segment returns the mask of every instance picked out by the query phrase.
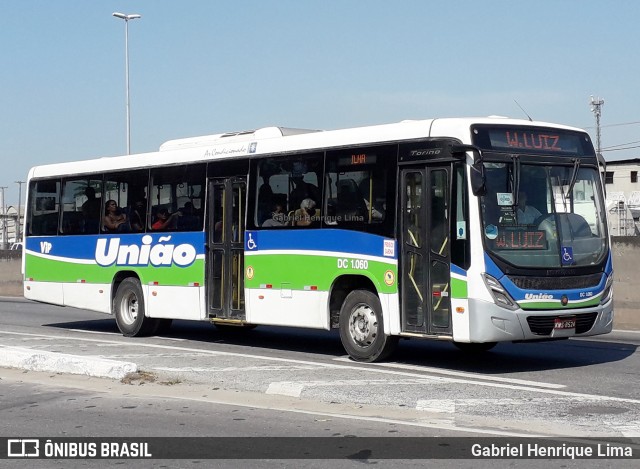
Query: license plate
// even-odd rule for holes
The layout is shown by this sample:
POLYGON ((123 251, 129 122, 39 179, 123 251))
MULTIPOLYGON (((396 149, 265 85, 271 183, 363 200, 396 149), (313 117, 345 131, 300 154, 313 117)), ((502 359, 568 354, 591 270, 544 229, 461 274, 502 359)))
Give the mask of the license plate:
POLYGON ((554 325, 554 329, 557 330, 575 329, 576 325, 576 318, 574 317, 569 317, 567 318, 555 318, 554 325))

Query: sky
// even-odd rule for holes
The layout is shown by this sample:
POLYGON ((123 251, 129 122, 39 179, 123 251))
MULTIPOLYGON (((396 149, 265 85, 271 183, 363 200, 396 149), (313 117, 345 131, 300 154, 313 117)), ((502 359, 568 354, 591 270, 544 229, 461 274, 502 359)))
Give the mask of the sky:
POLYGON ((640 158, 640 3, 635 0, 535 0, 455 0, 118 0, 0 0, 3 16, 0 39, 0 186, 5 186, 5 205, 17 205, 20 180, 25 182, 30 166, 126 154, 125 23, 111 13, 141 14, 142 18, 129 21, 129 60, 131 153, 153 152, 166 140, 273 126, 331 129, 388 123, 409 119, 496 115, 527 118, 520 106, 535 120, 562 123, 586 129, 595 141, 595 119, 589 97, 604 98, 601 121, 603 155, 609 160, 640 158))

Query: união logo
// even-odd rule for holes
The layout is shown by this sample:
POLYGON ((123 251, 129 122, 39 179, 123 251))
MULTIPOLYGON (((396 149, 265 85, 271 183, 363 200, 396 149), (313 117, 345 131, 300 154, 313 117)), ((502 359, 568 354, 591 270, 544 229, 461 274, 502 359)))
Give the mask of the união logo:
POLYGON ((553 299, 553 295, 540 293, 538 294, 527 293, 526 295, 525 293, 525 299, 530 300, 534 300, 538 299, 543 300, 551 300, 553 299))
POLYGON ((102 266, 118 265, 141 266, 151 265, 157 267, 170 266, 174 264, 181 267, 190 266, 196 259, 196 250, 191 244, 170 244, 171 236, 161 236, 155 244, 151 235, 144 235, 141 240, 142 244, 121 244, 121 238, 101 238, 96 242, 95 261, 102 266))

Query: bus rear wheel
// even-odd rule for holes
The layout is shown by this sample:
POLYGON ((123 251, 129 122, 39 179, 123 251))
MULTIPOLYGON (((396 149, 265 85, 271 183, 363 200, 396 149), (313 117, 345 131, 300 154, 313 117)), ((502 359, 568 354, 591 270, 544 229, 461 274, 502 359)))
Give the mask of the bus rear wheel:
POLYGON ((384 330, 381 304, 377 295, 367 290, 354 290, 346 296, 340 312, 339 323, 340 337, 344 348, 353 360, 363 362, 373 362, 383 360, 392 354, 397 344, 399 338, 385 335, 384 330))
POLYGON ((113 310, 115 315, 117 326, 123 335, 129 337, 146 336, 154 333, 158 326, 157 319, 145 317, 145 309, 143 293, 140 282, 136 279, 130 277, 123 280, 118 286, 115 297, 113 301, 113 310))

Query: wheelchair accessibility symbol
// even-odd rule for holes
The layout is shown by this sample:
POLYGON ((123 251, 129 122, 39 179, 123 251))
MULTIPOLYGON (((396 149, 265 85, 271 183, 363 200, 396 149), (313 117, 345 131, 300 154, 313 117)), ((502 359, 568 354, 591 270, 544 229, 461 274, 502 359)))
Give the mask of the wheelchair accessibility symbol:
POLYGON ((562 265, 571 265, 574 263, 573 252, 572 247, 562 247, 562 265))
POLYGON ((253 240, 252 233, 247 233, 248 237, 247 244, 247 248, 248 250, 252 250, 256 248, 257 246, 256 242, 253 240))

